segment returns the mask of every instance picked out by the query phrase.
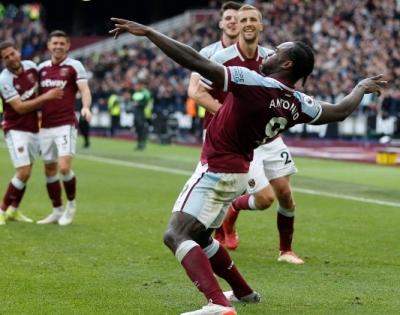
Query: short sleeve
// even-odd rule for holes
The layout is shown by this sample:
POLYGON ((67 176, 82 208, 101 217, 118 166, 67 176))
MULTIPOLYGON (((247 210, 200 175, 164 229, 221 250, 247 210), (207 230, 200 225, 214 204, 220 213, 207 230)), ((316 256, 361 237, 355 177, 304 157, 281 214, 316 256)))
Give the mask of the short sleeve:
POLYGON ((83 80, 88 80, 89 77, 88 74, 83 65, 80 61, 76 60, 75 61, 73 65, 73 66, 77 74, 77 76, 76 81, 83 80))
POLYGON ((11 77, 1 76, 0 77, 0 92, 2 96, 6 102, 9 102, 18 97, 19 97, 19 93, 18 92, 13 85, 11 77))
POLYGON ((244 67, 236 66, 230 67, 225 67, 225 73, 224 92, 234 92, 238 86, 244 87, 244 86, 248 87, 261 86, 268 86, 268 82, 264 80, 264 78, 256 72, 248 69, 244 67))
POLYGON ((320 117, 322 110, 321 104, 316 100, 312 97, 303 93, 296 91, 293 95, 300 101, 301 105, 301 108, 302 112, 311 120, 307 123, 313 123, 320 117))

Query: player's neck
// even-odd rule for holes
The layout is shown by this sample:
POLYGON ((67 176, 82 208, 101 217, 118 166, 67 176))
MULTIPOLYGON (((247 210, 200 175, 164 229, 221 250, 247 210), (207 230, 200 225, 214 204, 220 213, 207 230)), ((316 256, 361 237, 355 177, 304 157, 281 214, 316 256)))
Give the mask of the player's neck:
POLYGON ((248 42, 243 39, 240 36, 238 44, 241 52, 244 56, 244 57, 248 59, 252 59, 256 57, 258 46, 258 40, 253 42, 248 42))
POLYGON ((63 62, 67 57, 67 55, 66 55, 61 58, 57 58, 53 56, 52 55, 51 60, 52 64, 57 65, 63 62))
POLYGON ((13 74, 17 76, 19 76, 23 71, 23 67, 21 63, 20 66, 20 67, 16 69, 10 69, 8 68, 9 71, 13 74))
POLYGON ((238 39, 238 37, 229 37, 224 34, 223 33, 221 40, 224 47, 228 47, 236 43, 238 39))
POLYGON ((287 86, 294 89, 295 88, 295 84, 296 82, 290 77, 284 74, 280 73, 274 73, 267 76, 273 78, 287 86))

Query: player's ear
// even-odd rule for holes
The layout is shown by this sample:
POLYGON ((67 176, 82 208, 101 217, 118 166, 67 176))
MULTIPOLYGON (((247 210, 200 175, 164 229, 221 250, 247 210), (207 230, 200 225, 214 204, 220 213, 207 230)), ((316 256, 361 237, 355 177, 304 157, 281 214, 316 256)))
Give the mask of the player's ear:
POLYGON ((260 23, 260 31, 263 31, 264 27, 264 25, 262 19, 261 19, 259 23, 260 23))
POLYGON ((219 25, 219 29, 221 29, 222 31, 223 26, 223 22, 221 19, 218 24, 219 25))
POLYGON ((281 68, 286 69, 286 70, 291 68, 293 66, 293 62, 292 60, 288 60, 286 61, 281 64, 281 68))

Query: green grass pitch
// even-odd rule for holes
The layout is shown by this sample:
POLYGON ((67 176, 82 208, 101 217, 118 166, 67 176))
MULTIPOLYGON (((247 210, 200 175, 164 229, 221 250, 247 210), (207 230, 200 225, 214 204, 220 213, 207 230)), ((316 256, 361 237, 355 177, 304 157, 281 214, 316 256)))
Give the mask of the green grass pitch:
MULTIPOLYGON (((176 197, 197 162, 200 148, 150 145, 145 152, 135 152, 133 142, 93 138, 92 149, 79 151, 73 164, 78 181, 78 212, 72 226, 62 227, 55 225, 43 226, 10 222, 0 228, 0 285, 1 291, 0 314, 135 314, 170 315, 199 308, 206 303, 188 279, 174 257, 162 243, 162 236, 176 197)), ((237 305, 238 314, 398 314, 400 307, 400 168, 311 159, 295 158, 299 172, 293 179, 297 209, 294 249, 307 263, 299 267, 276 262, 278 242, 275 207, 265 212, 243 212, 238 222, 238 229, 241 239, 240 247, 232 255, 236 263, 251 285, 263 295, 262 303, 255 305, 237 305), (333 197, 302 193, 301 189, 339 195, 333 197), (384 205, 362 201, 364 198, 391 203, 384 205), (361 200, 347 200, 347 195, 361 200)), ((21 209, 27 215, 37 220, 46 216, 51 209, 44 183, 43 167, 40 159, 35 165, 21 209)), ((0 187, 1 195, 14 172, 4 144, 0 151, 0 187)), ((223 288, 228 289, 222 280, 223 288)))

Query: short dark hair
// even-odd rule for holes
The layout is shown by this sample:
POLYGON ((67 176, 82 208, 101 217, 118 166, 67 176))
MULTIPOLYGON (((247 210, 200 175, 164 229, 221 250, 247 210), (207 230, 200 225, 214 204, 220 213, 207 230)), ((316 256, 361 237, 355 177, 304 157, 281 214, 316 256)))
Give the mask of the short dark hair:
POLYGON ((49 35, 48 40, 50 40, 54 37, 64 37, 68 39, 68 37, 69 37, 65 31, 59 30, 56 30, 52 31, 49 35))
POLYGON ((303 78, 303 86, 304 86, 308 77, 313 71, 315 61, 313 49, 305 43, 301 41, 295 41, 293 47, 289 50, 288 55, 289 53, 289 58, 293 63, 293 76, 296 81, 303 78))
MULTIPOLYGON (((14 42, 15 41, 9 40, 5 40, 1 42, 0 43, 0 56, 2 52, 2 51, 7 48, 11 47, 16 48, 16 46, 14 42)), ((0 57, 1 59, 1 55, 0 57)))
POLYGON ((241 8, 242 4, 234 1, 228 1, 224 3, 223 3, 220 10, 220 16, 222 16, 225 11, 230 9, 235 10, 239 10, 241 8))

